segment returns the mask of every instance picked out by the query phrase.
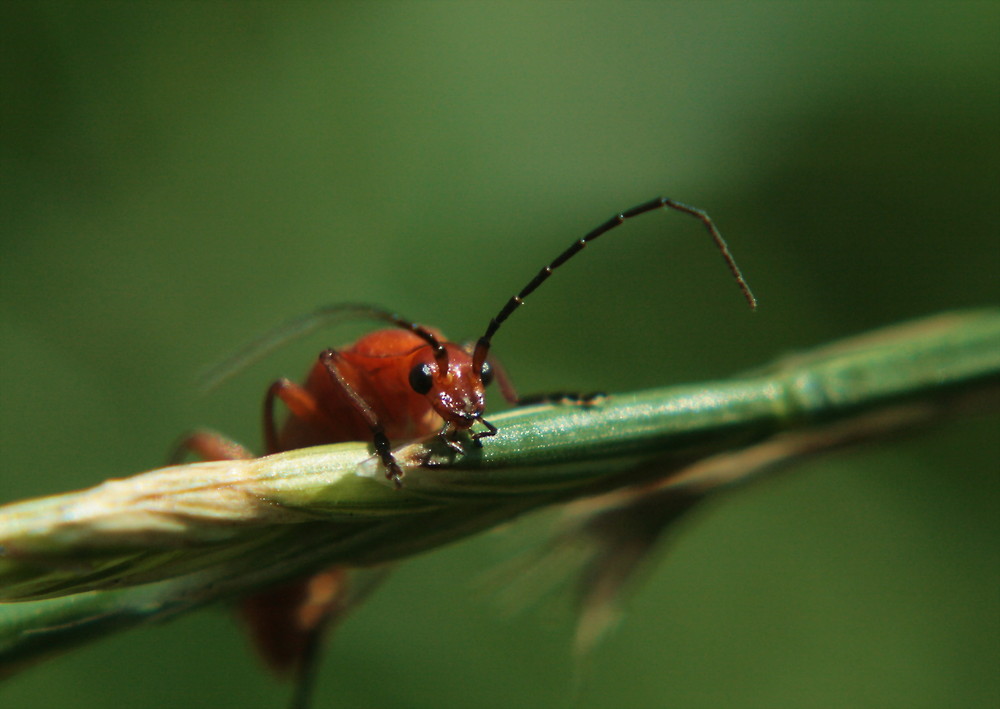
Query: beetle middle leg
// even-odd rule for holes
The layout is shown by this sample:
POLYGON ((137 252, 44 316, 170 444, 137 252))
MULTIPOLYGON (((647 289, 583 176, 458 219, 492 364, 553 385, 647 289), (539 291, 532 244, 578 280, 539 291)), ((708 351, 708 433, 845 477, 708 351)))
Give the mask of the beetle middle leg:
POLYGON ((280 399, 296 419, 329 431, 336 431, 336 424, 322 408, 314 395, 301 386, 286 378, 281 378, 272 383, 268 389, 264 402, 263 423, 265 446, 268 453, 274 453, 286 450, 279 440, 274 410, 275 399, 280 399))

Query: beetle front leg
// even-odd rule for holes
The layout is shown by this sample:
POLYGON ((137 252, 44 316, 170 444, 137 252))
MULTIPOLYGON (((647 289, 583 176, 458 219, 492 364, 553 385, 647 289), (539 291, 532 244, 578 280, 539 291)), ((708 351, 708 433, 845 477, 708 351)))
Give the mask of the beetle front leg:
POLYGON ((403 472, 391 451, 391 445, 389 440, 381 426, 377 425, 373 430, 374 448, 382 463, 386 470, 386 478, 392 481, 397 489, 402 487, 403 472))
POLYGON ((481 445, 480 440, 482 438, 495 436, 498 430, 497 428, 480 416, 476 418, 487 430, 476 433, 471 436, 477 445, 481 445))
POLYGON ((458 431, 451 423, 446 423, 438 433, 439 440, 456 453, 460 455, 465 453, 464 447, 456 438, 458 431))
POLYGON ((341 355, 334 349, 328 349, 321 353, 319 359, 329 373, 332 383, 343 392, 358 414, 365 420, 371 431, 375 450, 386 470, 386 477, 394 483, 397 488, 402 488, 403 472, 391 451, 391 444, 386 434, 385 429, 374 410, 357 392, 350 384, 340 370, 341 355))

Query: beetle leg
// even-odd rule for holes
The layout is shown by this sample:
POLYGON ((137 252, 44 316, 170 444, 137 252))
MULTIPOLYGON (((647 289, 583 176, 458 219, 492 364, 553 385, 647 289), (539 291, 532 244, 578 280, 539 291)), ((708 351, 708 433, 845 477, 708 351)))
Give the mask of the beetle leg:
POLYGON ((263 424, 265 445, 268 453, 280 452, 283 448, 279 443, 274 411, 275 400, 280 399, 295 418, 328 430, 336 430, 336 424, 320 406, 314 395, 299 385, 285 378, 281 378, 271 384, 264 399, 263 424))
POLYGON ((343 392, 350 403, 365 421, 371 430, 375 451, 386 470, 386 477, 394 482, 397 488, 402 487, 403 472, 391 451, 391 444, 385 432, 384 427, 374 410, 365 400, 350 384, 339 369, 340 354, 335 350, 329 349, 321 353, 319 357, 320 361, 325 367, 330 375, 332 383, 343 392))
POLYGON ((445 423, 439 431, 437 435, 438 439, 451 450, 458 454, 462 454, 465 452, 463 446, 456 438, 458 431, 451 423, 445 423))
POLYGON ((203 460, 209 461, 247 459, 255 457, 248 449, 214 431, 202 430, 197 430, 186 435, 176 443, 167 461, 171 464, 181 463, 187 453, 193 453, 203 460))
POLYGON ((479 440, 482 438, 495 436, 498 430, 496 427, 487 421, 481 415, 476 418, 487 430, 475 433, 472 437, 475 442, 480 446, 479 440))
POLYGON ((519 397, 511 379, 505 369, 495 357, 491 355, 487 360, 493 369, 494 375, 494 379, 506 401, 512 404, 516 404, 519 400, 519 397))

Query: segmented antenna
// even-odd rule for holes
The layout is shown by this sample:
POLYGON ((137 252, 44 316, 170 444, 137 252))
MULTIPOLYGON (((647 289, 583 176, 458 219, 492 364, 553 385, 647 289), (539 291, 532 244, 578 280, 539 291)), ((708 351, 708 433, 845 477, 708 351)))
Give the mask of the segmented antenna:
POLYGON ((432 348, 441 371, 446 371, 448 358, 446 349, 431 332, 419 325, 393 312, 374 305, 358 303, 347 303, 323 307, 312 312, 281 324, 250 343, 225 360, 212 367, 199 378, 202 389, 207 390, 214 388, 236 373, 266 356, 282 345, 343 320, 368 319, 383 321, 412 332, 427 342, 432 348))
POLYGON ((751 309, 756 309, 757 302, 726 244, 711 218, 702 210, 664 197, 660 197, 632 208, 616 215, 575 242, 540 272, 515 296, 511 298, 491 321, 484 334, 477 342, 473 360, 473 371, 480 371, 490 349, 492 337, 512 313, 523 303, 525 298, 537 289, 558 268, 582 250, 587 244, 631 218, 660 208, 671 209, 690 215, 703 223, 727 264, 732 275, 751 309))

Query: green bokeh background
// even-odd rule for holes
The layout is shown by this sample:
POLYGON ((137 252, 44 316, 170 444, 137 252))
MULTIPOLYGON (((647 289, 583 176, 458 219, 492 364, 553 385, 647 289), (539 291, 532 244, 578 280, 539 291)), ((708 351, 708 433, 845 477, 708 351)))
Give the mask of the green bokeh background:
MULTIPOLYGON (((195 373, 273 324, 322 304, 355 299, 386 304, 461 339, 476 337, 506 298, 571 240, 617 211, 662 193, 704 208, 714 215, 762 302, 751 316, 699 226, 678 215, 649 215, 610 236, 560 273, 498 334, 495 347, 522 390, 623 390, 722 377, 792 350, 915 316, 997 302, 1000 295, 1000 7, 999 3, 91 3, 0 6, 2 209, 0 225, 0 501, 73 489, 159 465, 179 432, 204 424, 256 445, 261 394, 274 376, 300 376, 320 346, 344 343, 354 332, 337 332, 289 347, 205 397, 196 392, 195 373)), ((626 620, 577 675, 570 651, 572 618, 560 598, 513 618, 502 615, 481 575, 539 538, 544 525, 531 521, 411 561, 336 636, 325 658, 316 706, 499 707, 992 707, 1000 704, 1000 547, 997 416, 951 423, 926 434, 821 460, 718 501, 697 515, 633 597, 626 620)), ((288 692, 260 669, 230 614, 215 608, 161 627, 136 630, 33 669, 0 686, 0 707, 277 707, 288 692)))

